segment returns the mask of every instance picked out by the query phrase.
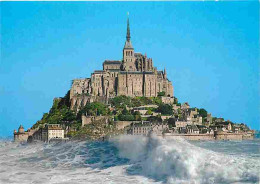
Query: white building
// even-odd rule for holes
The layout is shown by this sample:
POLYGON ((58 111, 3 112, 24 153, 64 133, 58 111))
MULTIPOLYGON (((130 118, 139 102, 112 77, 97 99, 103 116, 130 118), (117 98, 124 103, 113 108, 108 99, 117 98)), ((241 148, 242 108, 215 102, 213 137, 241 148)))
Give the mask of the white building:
POLYGON ((47 124, 42 130, 42 141, 49 142, 47 141, 58 139, 64 139, 64 131, 60 126, 59 124, 47 124))

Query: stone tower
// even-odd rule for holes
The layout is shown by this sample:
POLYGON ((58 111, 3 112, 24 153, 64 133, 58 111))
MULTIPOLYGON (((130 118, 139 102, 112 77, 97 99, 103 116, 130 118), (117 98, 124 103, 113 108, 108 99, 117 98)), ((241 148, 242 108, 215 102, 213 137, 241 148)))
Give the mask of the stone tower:
POLYGON ((128 71, 136 71, 135 60, 134 52, 134 48, 132 46, 130 38, 131 38, 130 33, 129 16, 127 19, 127 29, 126 40, 123 50, 123 70, 128 71))

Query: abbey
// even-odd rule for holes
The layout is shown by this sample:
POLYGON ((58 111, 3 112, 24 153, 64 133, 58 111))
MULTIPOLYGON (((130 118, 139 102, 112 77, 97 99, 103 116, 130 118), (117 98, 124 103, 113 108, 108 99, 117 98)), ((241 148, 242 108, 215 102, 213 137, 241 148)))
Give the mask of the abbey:
POLYGON ((131 42, 129 21, 129 17, 127 20, 127 31, 125 44, 123 50, 123 60, 105 60, 103 63, 103 70, 96 70, 91 74, 91 78, 79 79, 73 80, 72 86, 70 90, 70 97, 72 106, 79 106, 79 104, 84 105, 88 102, 91 102, 100 99, 106 99, 121 95, 133 97, 135 96, 156 97, 159 92, 164 92, 166 96, 173 97, 173 89, 172 82, 167 79, 166 69, 163 71, 158 71, 156 67, 153 66, 153 60, 145 55, 135 52, 131 42))

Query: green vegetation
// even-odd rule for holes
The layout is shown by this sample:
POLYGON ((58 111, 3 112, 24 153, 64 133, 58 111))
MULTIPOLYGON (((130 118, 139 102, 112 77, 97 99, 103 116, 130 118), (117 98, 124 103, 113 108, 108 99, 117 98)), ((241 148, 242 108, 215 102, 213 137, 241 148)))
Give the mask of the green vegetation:
POLYGON ((123 133, 122 131, 117 130, 115 125, 114 125, 113 121, 109 120, 107 123, 105 119, 102 119, 98 121, 95 121, 92 123, 79 128, 74 131, 70 131, 68 134, 69 137, 84 139, 96 140, 101 138, 101 137, 123 133))
POLYGON ((159 112, 163 115, 173 115, 173 110, 171 105, 167 104, 160 104, 157 109, 157 112, 159 112))
POLYGON ((157 96, 161 97, 159 96, 165 96, 166 92, 165 94, 165 91, 161 91, 163 92, 159 92, 158 91, 157 96))
POLYGON ((177 104, 178 102, 178 100, 175 96, 174 98, 174 104, 177 104))
POLYGON ((148 109, 146 113, 146 115, 152 115, 152 113, 153 113, 151 109, 148 109))
POLYGON ((91 103, 88 103, 82 108, 78 114, 83 115, 81 114, 86 114, 91 116, 95 116, 104 115, 102 116, 109 115, 111 113, 107 106, 104 104, 100 102, 95 102, 91 103))
POLYGON ((122 112, 117 116, 115 116, 115 120, 118 121, 139 121, 141 120, 141 116, 139 112, 136 112, 138 111, 132 113, 130 112, 125 108, 124 108, 122 112))
POLYGON ((127 106, 128 107, 137 107, 145 105, 154 104, 154 105, 158 105, 162 103, 162 101, 160 97, 135 97, 133 98, 125 96, 118 96, 111 99, 110 98, 110 102, 112 106, 118 109, 122 109, 127 106))
MULTIPOLYGON (((74 110, 70 109, 70 91, 62 98, 55 98, 53 101, 53 105, 48 113, 44 113, 42 119, 36 122, 32 128, 42 127, 46 124, 61 124, 63 128, 67 127, 69 131, 67 135, 69 137, 93 139, 98 139, 105 136, 119 134, 125 130, 117 131, 114 121, 148 121, 156 123, 162 122, 161 116, 168 116, 175 115, 167 119, 163 122, 167 122, 170 128, 175 127, 175 121, 178 119, 183 120, 186 110, 184 109, 178 108, 173 111, 173 106, 171 105, 162 103, 161 97, 165 96, 165 92, 158 93, 158 97, 135 97, 133 98, 125 96, 119 96, 115 97, 109 101, 110 105, 100 102, 96 102, 88 103, 77 112, 76 105, 74 110), (82 115, 95 116, 97 119, 88 124, 82 127, 82 115), (140 112, 132 108, 137 107, 144 106, 147 105, 156 105, 159 107, 144 107, 139 109, 146 110, 148 111, 144 115, 151 115, 142 117, 141 116, 140 112), (161 113, 156 116, 154 112, 161 113)), ((202 117, 203 126, 206 124, 207 116, 207 112, 205 109, 189 108, 193 111, 197 111, 199 116, 202 117)), ((230 123, 234 124, 230 121, 226 121, 222 118, 212 117, 212 125, 226 125, 230 123)), ((176 97, 174 97, 174 104, 180 107, 181 105, 176 97)), ((245 124, 241 124, 239 129, 245 130, 249 129, 245 124)), ((195 119, 198 115, 194 115, 195 119)), ((88 93, 83 95, 89 95, 88 93)))
POLYGON ((175 123, 175 118, 169 118, 168 121, 169 128, 175 127, 176 126, 175 123))
POLYGON ((147 118, 147 121, 158 123, 158 122, 162 122, 161 116, 159 115, 157 116, 151 116, 147 118))
POLYGON ((207 117, 207 111, 205 109, 201 108, 200 110, 199 108, 199 115, 203 118, 207 117))
POLYGON ((113 99, 110 99, 110 103, 113 105, 111 106, 122 109, 126 106, 130 107, 131 105, 131 98, 126 96, 116 96, 118 97, 114 97, 113 99))

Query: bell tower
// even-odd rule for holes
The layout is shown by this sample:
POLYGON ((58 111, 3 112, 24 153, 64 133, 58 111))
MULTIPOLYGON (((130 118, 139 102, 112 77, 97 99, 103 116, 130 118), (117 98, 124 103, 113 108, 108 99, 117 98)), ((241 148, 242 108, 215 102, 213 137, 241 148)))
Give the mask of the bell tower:
POLYGON ((127 19, 127 29, 126 40, 123 50, 123 70, 128 71, 136 71, 135 60, 134 52, 134 48, 132 46, 130 38, 131 38, 130 33, 129 16, 127 19))

